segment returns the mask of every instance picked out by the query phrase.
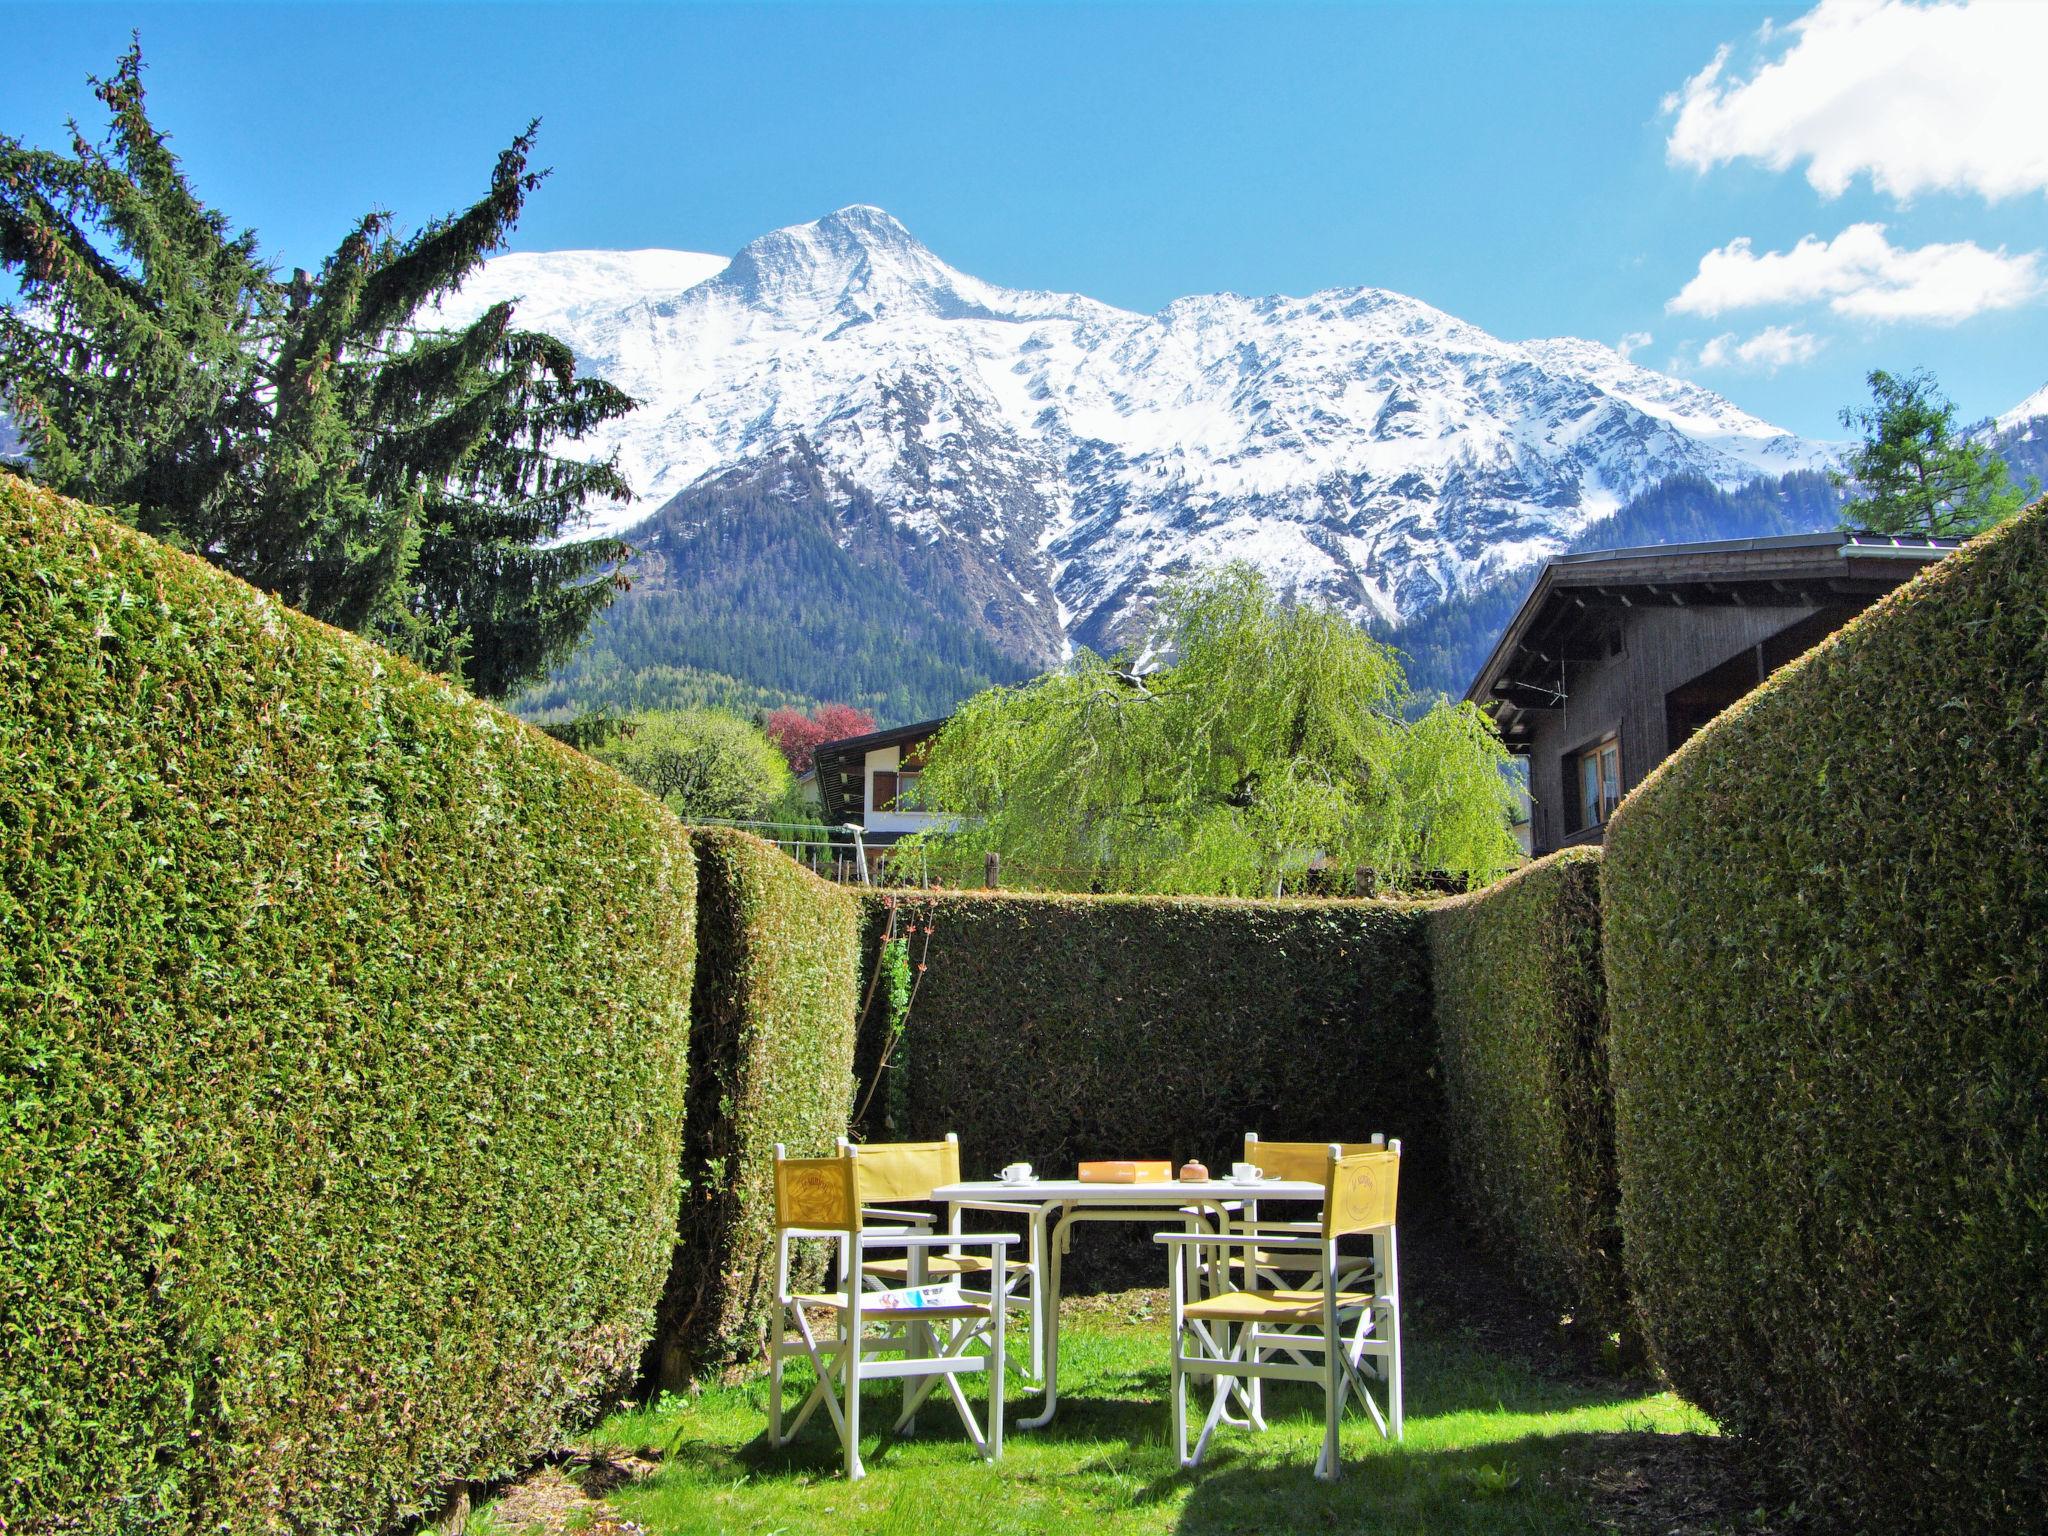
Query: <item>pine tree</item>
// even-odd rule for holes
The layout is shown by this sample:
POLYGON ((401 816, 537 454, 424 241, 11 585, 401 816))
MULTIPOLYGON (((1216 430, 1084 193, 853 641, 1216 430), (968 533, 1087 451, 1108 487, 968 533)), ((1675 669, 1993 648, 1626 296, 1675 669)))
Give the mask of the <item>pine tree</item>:
POLYGON ((1923 370, 1899 376, 1879 369, 1868 374, 1873 406, 1842 411, 1843 425, 1860 429, 1865 437, 1850 453, 1837 484, 1857 487, 1862 494, 1844 505, 1843 527, 1886 534, 1908 534, 1932 537, 1968 537, 2009 517, 2023 503, 2023 493, 2010 483, 2007 467, 1986 446, 1956 431, 1954 404, 1941 395, 1934 378, 1923 370))
POLYGON ((22 425, 34 475, 58 490, 120 510, 147 531, 176 540, 319 618, 362 632, 491 696, 503 696, 565 658, 623 583, 618 570, 630 551, 614 538, 567 540, 592 497, 622 499, 630 493, 614 463, 579 460, 552 451, 633 407, 613 386, 577 377, 570 350, 554 338, 513 328, 513 307, 500 303, 464 329, 436 327, 433 308, 504 242, 543 174, 530 169, 533 125, 500 156, 486 194, 470 208, 402 237, 385 211, 364 216, 318 272, 282 280, 260 260, 256 239, 201 203, 145 108, 139 48, 130 48, 111 78, 93 85, 111 120, 105 144, 91 145, 74 126, 69 157, 0 137, 0 263, 19 277, 21 300, 0 312, 0 389, 22 425))
POLYGON ((201 206, 144 110, 137 51, 131 49, 112 79, 92 83, 112 122, 106 144, 93 146, 72 123, 70 159, 0 135, 0 266, 18 276, 20 302, 0 307, 0 383, 38 477, 57 489, 126 511, 147 530, 203 550, 217 543, 248 499, 254 480, 251 449, 261 416, 258 360, 252 345, 273 289, 250 232, 230 237, 225 217, 201 206))

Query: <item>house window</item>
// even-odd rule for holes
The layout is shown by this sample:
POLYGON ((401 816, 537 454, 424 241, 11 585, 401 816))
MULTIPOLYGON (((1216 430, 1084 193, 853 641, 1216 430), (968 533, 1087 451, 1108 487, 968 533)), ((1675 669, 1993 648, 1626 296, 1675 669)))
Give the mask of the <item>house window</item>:
POLYGON ((891 808, 899 811, 912 812, 922 810, 921 783, 921 772, 906 768, 898 774, 894 803, 891 808))
POLYGON ((1570 786, 1574 812, 1573 831, 1583 831, 1604 825, 1620 801, 1622 792, 1618 736, 1611 735, 1567 757, 1567 781, 1570 786))

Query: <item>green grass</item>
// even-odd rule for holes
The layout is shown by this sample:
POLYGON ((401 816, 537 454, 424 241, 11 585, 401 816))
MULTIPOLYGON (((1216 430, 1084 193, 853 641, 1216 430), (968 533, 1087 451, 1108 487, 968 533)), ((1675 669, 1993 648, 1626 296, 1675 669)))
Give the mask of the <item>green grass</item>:
MULTIPOLYGON (((868 1478, 851 1486, 838 1477, 838 1445, 821 1411, 792 1447, 771 1451, 764 1442, 766 1383, 762 1376, 611 1417, 594 1434, 599 1449, 667 1448, 660 1473, 610 1495, 615 1514, 657 1536, 837 1532, 884 1536, 1081 1531, 1127 1536, 1139 1533, 1322 1532, 1560 1536, 1597 1530, 1568 1471, 1613 1442, 1588 1437, 1713 1431, 1698 1411, 1640 1381, 1608 1383, 1544 1369, 1488 1345, 1471 1328, 1411 1329, 1406 1442, 1391 1446, 1355 1407, 1343 1430, 1344 1479, 1331 1487, 1311 1473, 1320 1435, 1320 1398, 1310 1387, 1268 1386, 1266 1434, 1222 1428, 1199 1472, 1179 1472, 1171 1445, 1163 1306, 1143 1293, 1071 1303, 1062 1333, 1062 1409, 1049 1431, 1011 1431, 998 1467, 976 1458, 950 1408, 937 1398, 921 1413, 916 1440, 863 1437, 868 1478)), ((879 1382, 863 1398, 864 1420, 887 1427, 899 1388, 879 1382)))

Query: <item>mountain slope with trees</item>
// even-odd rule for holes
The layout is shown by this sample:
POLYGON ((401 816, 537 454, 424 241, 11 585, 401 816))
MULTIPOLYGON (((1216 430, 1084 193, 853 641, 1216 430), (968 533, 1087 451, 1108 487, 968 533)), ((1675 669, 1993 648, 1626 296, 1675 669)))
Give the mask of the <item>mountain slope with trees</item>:
POLYGON ((954 564, 948 545, 908 543, 892 537, 875 503, 798 450, 770 465, 726 476, 683 492, 630 536, 637 550, 631 587, 596 624, 585 647, 547 683, 520 701, 527 710, 667 708, 704 701, 696 692, 707 673, 739 679, 759 692, 760 708, 839 699, 889 723, 939 716, 988 684, 1020 681, 1036 669, 1006 654, 984 630, 973 573, 954 564))

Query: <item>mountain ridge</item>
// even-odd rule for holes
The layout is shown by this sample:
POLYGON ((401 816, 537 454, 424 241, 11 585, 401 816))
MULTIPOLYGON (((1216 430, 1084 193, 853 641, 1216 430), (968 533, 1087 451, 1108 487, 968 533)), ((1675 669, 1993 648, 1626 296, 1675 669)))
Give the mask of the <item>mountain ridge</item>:
POLYGON ((676 273, 703 270, 699 281, 619 295, 616 253, 554 253, 513 274, 492 269, 447 312, 451 319, 518 277, 531 291, 519 322, 556 329, 589 367, 647 403, 596 447, 616 451, 643 498, 599 523, 651 539, 677 497, 737 472, 772 477, 777 464, 812 459, 849 519, 876 518, 899 545, 950 544, 948 566, 985 595, 985 632, 1021 662, 1044 666, 1081 644, 1110 650, 1137 634, 1163 581, 1226 558, 1249 558, 1285 591, 1334 603, 1360 619, 1393 622, 1557 548, 1574 531, 1673 473, 1696 473, 1724 486, 1825 462, 1833 450, 1770 426, 1696 384, 1651 373, 1599 344, 1570 338, 1508 343, 1413 297, 1364 286, 1300 296, 1187 295, 1148 317, 1079 295, 1005 288, 951 268, 881 209, 859 205, 753 239, 730 259, 674 255, 676 273), (568 300, 583 261, 598 267, 606 302, 568 300))

